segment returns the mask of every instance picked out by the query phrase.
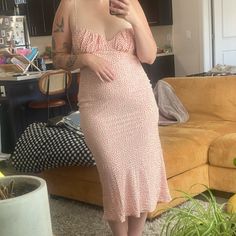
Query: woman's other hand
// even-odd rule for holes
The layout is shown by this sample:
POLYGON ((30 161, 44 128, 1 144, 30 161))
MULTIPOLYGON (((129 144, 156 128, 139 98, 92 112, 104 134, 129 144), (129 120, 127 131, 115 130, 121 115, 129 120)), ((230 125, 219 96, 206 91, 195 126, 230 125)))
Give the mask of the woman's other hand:
POLYGON ((83 62, 83 64, 90 68, 97 76, 102 82, 112 82, 115 78, 114 74, 108 61, 98 56, 91 54, 81 54, 81 58, 83 62))
POLYGON ((110 5, 110 11, 112 11, 116 16, 124 19, 130 23, 134 26, 139 24, 139 18, 135 8, 132 3, 132 1, 128 0, 110 0, 111 4, 110 5))

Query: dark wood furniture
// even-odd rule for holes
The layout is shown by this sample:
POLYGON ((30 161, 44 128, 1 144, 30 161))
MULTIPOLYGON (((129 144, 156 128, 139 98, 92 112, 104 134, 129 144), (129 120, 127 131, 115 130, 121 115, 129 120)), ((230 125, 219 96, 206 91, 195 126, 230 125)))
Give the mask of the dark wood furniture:
POLYGON ((150 26, 167 25, 171 25, 173 24, 172 11, 172 0, 139 0, 142 7, 144 11, 150 26))
MULTIPOLYGON (((2 152, 7 153, 11 153, 13 150, 16 142, 28 124, 36 121, 39 122, 47 122, 47 110, 43 111, 33 111, 27 107, 28 103, 33 100, 39 100, 43 98, 43 96, 39 90, 38 85, 38 78, 33 79, 19 80, 11 80, 13 81, 5 80, 0 80, 0 85, 2 93, 0 95, 0 110, 1 132, 2 152)), ((72 73, 72 83, 70 87, 68 92, 70 97, 74 97, 78 92, 78 85, 77 81, 78 75, 77 73, 72 73)))
POLYGON ((0 14, 9 15, 13 15, 14 13, 14 0, 0 0, 0 14))
MULTIPOLYGON (((55 13, 60 2, 60 0, 27 0, 27 4, 23 4, 19 5, 20 13, 27 16, 28 27, 30 36, 42 36, 51 35, 52 26, 55 13)), ((151 26, 166 25, 173 25, 172 12, 172 0, 139 0, 145 13, 149 23, 151 26)), ((14 0, 0 0, 0 14, 9 15, 14 15, 14 0)))
POLYGON ((55 13, 60 1, 58 0, 28 0, 27 5, 26 13, 27 17, 29 30, 29 34, 32 36, 40 36, 51 35, 53 21, 54 19, 55 13))
MULTIPOLYGON (((14 0, 0 0, 0 15, 6 15, 10 16, 15 14, 16 12, 15 13, 16 7, 15 9, 15 4, 14 0)), ((20 4, 19 7, 19 14, 22 15, 26 15, 26 4, 20 4)))
POLYGON ((171 55, 157 56, 157 57, 155 61, 152 65, 147 64, 143 64, 143 67, 149 78, 153 87, 156 85, 157 81, 163 78, 168 77, 174 77, 175 75, 174 56, 173 54, 169 54, 171 55))

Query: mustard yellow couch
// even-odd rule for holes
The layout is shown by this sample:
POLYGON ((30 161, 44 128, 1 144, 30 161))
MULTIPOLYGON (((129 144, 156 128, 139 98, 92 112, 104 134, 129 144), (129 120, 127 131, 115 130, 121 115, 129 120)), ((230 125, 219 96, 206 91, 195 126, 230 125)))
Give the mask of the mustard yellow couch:
MULTIPOLYGON (((188 111, 190 116, 189 122, 182 124, 160 127, 160 135, 166 167, 168 182, 172 197, 174 198, 181 195, 178 190, 185 191, 195 195, 205 191, 203 184, 213 189, 229 192, 236 192, 236 170, 232 162, 236 156, 236 76, 219 77, 184 77, 166 78, 165 81, 172 85, 176 93, 188 111), (196 184, 193 188, 190 187, 196 184)), ((96 167, 89 167, 69 167, 50 170, 41 173, 41 177, 45 178, 47 182, 49 191, 52 194, 62 196, 97 205, 102 205, 102 192, 96 167)), ((183 199, 178 199, 168 204, 157 204, 157 209, 149 214, 149 219, 154 217, 161 213, 166 206, 174 206, 185 200, 183 199)))

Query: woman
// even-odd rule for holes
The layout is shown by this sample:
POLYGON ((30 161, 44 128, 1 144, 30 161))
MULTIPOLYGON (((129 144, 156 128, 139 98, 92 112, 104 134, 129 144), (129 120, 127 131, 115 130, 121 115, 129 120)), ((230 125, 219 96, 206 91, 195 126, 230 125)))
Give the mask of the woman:
POLYGON ((81 127, 84 133, 86 142, 95 158, 103 190, 104 219, 108 221, 114 235, 121 236, 141 236, 148 212, 155 209, 157 202, 170 200, 158 131, 158 110, 149 80, 142 68, 141 62, 152 64, 156 57, 156 45, 144 14, 138 0, 111 0, 110 5, 108 0, 62 0, 56 14, 53 27, 53 38, 54 64, 60 68, 72 70, 80 68, 80 87, 78 96, 81 118, 81 127))

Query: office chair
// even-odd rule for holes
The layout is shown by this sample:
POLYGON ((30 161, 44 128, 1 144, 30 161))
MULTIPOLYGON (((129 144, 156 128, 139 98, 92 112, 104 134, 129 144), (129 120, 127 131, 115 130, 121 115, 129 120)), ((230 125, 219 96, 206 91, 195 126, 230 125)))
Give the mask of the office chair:
POLYGON ((41 100, 31 101, 28 105, 29 108, 34 109, 47 109, 47 119, 51 118, 50 117, 50 110, 54 108, 58 108, 67 106, 68 105, 70 109, 72 112, 72 108, 68 93, 68 90, 71 84, 72 80, 72 76, 70 72, 69 71, 61 70, 53 70, 45 73, 39 78, 38 84, 39 90, 45 98, 45 99, 41 100))

